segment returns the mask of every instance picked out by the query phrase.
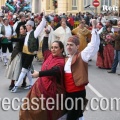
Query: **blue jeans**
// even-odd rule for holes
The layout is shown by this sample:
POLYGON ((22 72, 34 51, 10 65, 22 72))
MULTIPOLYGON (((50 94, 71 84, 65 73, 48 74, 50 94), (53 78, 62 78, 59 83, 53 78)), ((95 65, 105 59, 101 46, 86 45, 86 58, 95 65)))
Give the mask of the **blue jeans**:
POLYGON ((119 61, 120 61, 120 50, 116 50, 115 56, 112 66, 111 71, 116 73, 116 69, 119 61))

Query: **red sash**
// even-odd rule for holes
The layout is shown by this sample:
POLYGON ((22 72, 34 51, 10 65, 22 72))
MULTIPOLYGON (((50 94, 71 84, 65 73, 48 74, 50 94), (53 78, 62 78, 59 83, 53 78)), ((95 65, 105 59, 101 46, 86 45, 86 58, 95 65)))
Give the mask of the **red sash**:
POLYGON ((68 93, 72 92, 81 91, 85 89, 85 85, 79 86, 75 86, 75 84, 73 78, 72 73, 65 73, 64 80, 65 78, 65 84, 66 92, 70 92, 68 93))

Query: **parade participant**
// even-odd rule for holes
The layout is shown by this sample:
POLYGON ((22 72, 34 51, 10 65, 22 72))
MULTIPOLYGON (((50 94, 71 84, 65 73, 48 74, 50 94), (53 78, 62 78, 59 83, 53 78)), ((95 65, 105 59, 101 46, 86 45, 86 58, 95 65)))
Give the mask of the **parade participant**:
POLYGON ((99 48, 99 51, 97 55, 97 59, 96 64, 99 68, 110 69, 111 69, 114 58, 114 40, 112 36, 113 36, 113 34, 111 30, 112 28, 113 27, 109 26, 106 28, 107 29, 103 31, 100 35, 101 44, 99 48))
POLYGON ((44 28, 46 24, 46 21, 44 15, 41 22, 39 25, 38 25, 35 31, 33 30, 34 24, 34 22, 30 20, 29 21, 28 20, 26 24, 27 34, 25 38, 25 40, 22 52, 22 69, 17 82, 14 87, 11 91, 12 92, 16 92, 19 85, 21 81, 22 81, 26 74, 28 75, 26 76, 29 76, 30 85, 26 87, 26 89, 30 89, 32 86, 33 85, 32 80, 31 71, 29 69, 32 63, 33 59, 35 55, 38 50, 38 39, 37 41, 38 36, 42 31, 44 28))
MULTIPOLYGON (((16 21, 13 27, 14 31, 16 32, 17 38, 19 38, 20 32, 20 28, 21 26, 26 24, 26 20, 25 15, 22 11, 19 15, 20 20, 16 21)), ((26 87, 26 83, 27 85, 26 81, 26 77, 25 77, 21 86, 22 87, 26 87)))
POLYGON ((70 28, 67 26, 65 21, 64 20, 61 24, 60 28, 59 26, 55 31, 53 31, 54 40, 58 40, 62 42, 64 44, 65 54, 66 55, 67 55, 66 46, 68 38, 72 35, 71 32, 70 28))
MULTIPOLYGON (((106 31, 109 26, 112 26, 112 23, 110 20, 106 20, 105 25, 97 32, 100 34, 105 31, 106 31)), ((114 34, 114 28, 112 27, 111 30, 114 34)))
MULTIPOLYGON (((61 107, 60 107, 62 104, 59 98, 58 104, 56 100, 57 94, 59 97, 62 95, 64 96, 65 94, 63 74, 64 74, 64 63, 65 63, 63 54, 64 48, 64 46, 61 41, 55 41, 52 43, 51 50, 52 51, 48 50, 48 37, 44 37, 42 49, 44 58, 44 62, 43 64, 40 72, 34 71, 35 72, 31 75, 35 78, 39 77, 31 89, 27 96, 27 100, 28 98, 29 100, 28 106, 25 105, 22 110, 22 107, 20 111, 20 116, 19 120, 27 120, 25 119, 34 120, 56 120, 62 116, 64 112, 63 110, 59 110, 61 107), (57 110, 55 110, 57 109, 49 110, 47 106, 48 105, 44 103, 45 102, 50 98, 51 98, 55 100, 55 103, 54 105, 56 109, 56 107, 59 103, 59 109, 57 110), (32 101, 34 98, 40 100, 34 102, 39 105, 39 108, 36 110, 30 109, 28 110, 27 108, 32 106, 36 109, 36 107, 32 102, 32 101), (40 97, 43 95, 45 101, 41 104, 40 97), (43 111, 42 106, 46 107, 45 108, 43 111)), ((25 101, 24 101, 23 104, 27 102, 25 101)), ((49 106, 50 108, 51 109, 51 106, 49 106)))
POLYGON ((9 87, 9 91, 10 90, 14 87, 15 81, 17 81, 20 73, 21 72, 22 64, 21 66, 22 62, 21 59, 21 55, 23 47, 26 34, 26 28, 25 26, 21 26, 20 29, 20 33, 19 38, 12 38, 11 41, 13 42, 17 42, 15 46, 11 55, 11 58, 8 63, 6 70, 6 77, 9 79, 11 79, 11 83, 9 87))
MULTIPOLYGON (((110 71, 107 72, 110 73, 116 73, 117 66, 120 60, 120 20, 118 20, 118 26, 119 30, 118 30, 116 35, 115 36, 115 55, 113 63, 110 71)), ((118 73, 118 75, 119 75, 119 74, 118 73)))
POLYGON ((4 18, 3 21, 3 25, 1 27, 0 31, 0 35, 2 40, 1 41, 2 48, 3 58, 4 66, 6 66, 8 61, 7 56, 7 47, 8 49, 10 54, 11 54, 13 50, 13 46, 12 42, 7 39, 11 36, 14 36, 15 34, 13 31, 12 25, 11 27, 9 24, 9 22, 7 18, 4 18))
POLYGON ((21 25, 25 25, 26 24, 26 20, 25 15, 24 13, 20 13, 19 18, 20 16, 20 20, 19 21, 15 21, 17 22, 13 25, 13 30, 16 32, 17 36, 18 37, 19 37, 20 31, 20 27, 21 25))
MULTIPOLYGON (((91 42, 88 45, 83 51, 79 53, 78 51, 79 47, 79 38, 75 36, 70 37, 68 40, 67 45, 67 49, 69 54, 69 58, 66 59, 66 63, 64 68, 65 74, 65 86, 67 94, 66 93, 66 98, 70 98, 74 100, 76 99, 74 98, 81 98, 84 100, 85 100, 86 94, 85 85, 89 84, 88 83, 88 66, 87 61, 88 63, 89 59, 95 55, 99 48, 99 42, 100 44, 99 36, 97 33, 96 24, 97 24, 96 20, 92 20, 92 26, 93 26, 91 42)), ((70 110, 68 110, 67 115, 67 119, 65 120, 77 120, 77 119, 81 120, 85 119, 83 117, 83 111, 81 108, 81 102, 79 102, 78 105, 78 110, 75 110, 75 106, 70 110)), ((37 94, 38 92, 39 94, 42 93, 37 91, 35 92, 34 90, 38 90, 37 88, 41 89, 40 88, 39 86, 43 86, 41 84, 37 85, 38 80, 35 85, 36 87, 31 88, 34 89, 31 91, 30 92, 27 97, 30 99, 32 99, 33 96, 34 98, 37 94), (30 93, 33 92, 33 94, 30 93), (36 94, 35 95, 35 96, 32 95, 36 94)), ((21 120, 24 120, 27 115, 28 118, 28 114, 27 112, 29 112, 29 116, 33 117, 30 115, 34 112, 27 110, 25 111, 21 111, 20 116, 23 114, 25 115, 22 118, 21 116, 21 120), (25 113, 26 111, 26 114, 23 113, 25 113)), ((33 77, 37 77, 42 75, 42 71, 38 72, 34 71, 36 72, 33 75, 33 77)), ((46 114, 42 114, 45 118, 44 119, 44 120, 48 120, 48 118, 46 116, 46 114)), ((69 101, 67 105, 69 109, 70 107, 71 109, 71 104, 69 101)), ((43 120, 43 118, 43 116, 40 116, 41 115, 40 113, 39 115, 39 120, 40 120, 40 117, 43 120)), ((47 86, 47 83, 44 79, 44 82, 42 83, 46 83, 46 84, 42 84, 47 86)), ((48 71, 49 75, 48 73, 49 77, 51 75, 51 71, 50 73, 48 71)), ((56 52, 54 51, 53 53, 55 54, 56 52)), ((48 61, 48 65, 50 65, 49 63, 48 61)), ((50 97, 49 95, 48 93, 48 97, 50 97)), ((46 67, 46 64, 42 64, 45 65, 46 67)), ((56 114, 53 115, 56 116, 56 114)), ((25 108, 27 107, 26 105, 25 108)), ((51 61, 50 59, 49 61, 51 61)), ((75 103, 73 104, 75 105, 75 103)), ((38 112, 37 110, 36 112, 38 112)), ((37 118, 35 119, 37 120, 37 118)), ((51 119, 53 120, 55 119, 51 119)), ((56 118, 55 120, 57 120, 56 118)), ((47 92, 46 93, 47 95, 47 92)), ((50 119, 49 120, 52 120, 50 119)))
POLYGON ((74 19, 71 13, 68 17, 67 21, 68 21, 71 26, 71 28, 69 29, 73 30, 74 24, 74 19))
POLYGON ((67 57, 65 61, 66 61, 64 69, 65 73, 65 82, 66 94, 66 98, 71 98, 74 102, 74 106, 72 107, 72 106, 73 104, 70 102, 67 103, 68 108, 74 108, 70 110, 68 110, 67 115, 67 119, 65 120, 84 120, 83 115, 82 103, 80 99, 77 104, 78 108, 76 111, 75 106, 76 105, 75 100, 76 98, 80 98, 84 101, 86 97, 86 92, 85 87, 88 83, 88 62, 91 58, 92 57, 96 54, 99 48, 99 45, 100 41, 99 36, 97 32, 96 26, 97 22, 94 18, 92 21, 92 28, 93 26, 92 32, 92 36, 91 41, 83 51, 79 52, 78 53, 80 43, 79 38, 75 36, 73 36, 68 39, 67 46, 66 45, 69 56, 67 57))
POLYGON ((82 51, 87 45, 90 40, 91 36, 90 32, 85 26, 84 22, 81 21, 78 27, 72 30, 72 34, 77 35, 78 35, 80 43, 79 50, 80 51, 82 51))
POLYGON ((106 24, 106 18, 105 17, 101 12, 98 18, 97 17, 97 22, 103 23, 102 24, 104 27, 106 24))
POLYGON ((55 30, 60 27, 62 22, 66 22, 66 24, 71 30, 71 26, 67 20, 67 17, 64 15, 61 16, 61 21, 59 22, 58 23, 55 27, 55 30))

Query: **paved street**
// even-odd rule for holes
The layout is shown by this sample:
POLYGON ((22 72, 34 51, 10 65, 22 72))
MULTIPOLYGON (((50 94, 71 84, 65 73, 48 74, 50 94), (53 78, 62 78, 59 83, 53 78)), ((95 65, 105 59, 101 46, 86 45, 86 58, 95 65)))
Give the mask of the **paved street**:
MULTIPOLYGON (((119 76, 116 74, 109 74, 108 75, 107 70, 102 69, 98 69, 95 65, 95 58, 92 58, 94 59, 90 62, 89 63, 89 78, 90 84, 86 87, 87 89, 87 98, 88 98, 90 103, 87 106, 89 110, 84 112, 85 120, 120 120, 120 100, 118 105, 119 111, 115 111, 115 109, 111 110, 110 109, 111 106, 108 103, 108 109, 104 111, 99 109, 95 111, 91 108, 89 107, 92 102, 92 98, 95 98, 93 107, 96 108, 99 103, 100 102, 96 100, 99 100, 103 98, 105 99, 105 98, 107 99, 100 103, 104 105, 100 105, 104 108, 107 106, 103 104, 107 103, 106 102, 106 100, 110 101, 110 99, 116 97, 116 98, 120 98, 120 76, 119 76)), ((4 64, 0 62, 0 69, 1 67, 0 74, 0 94, 0 98, 2 99, 6 97, 11 99, 15 97, 21 98, 25 97, 28 91, 21 88, 20 87, 17 93, 11 93, 8 89, 9 83, 10 85, 10 80, 7 80, 4 75, 5 71, 5 66, 2 65, 4 64)), ((14 111, 11 109, 7 111, 0 109, 0 120, 18 120, 19 112, 20 111, 14 111)), ((39 70, 41 64, 35 60, 34 59, 34 63, 33 63, 36 70, 39 70)), ((120 73, 120 69, 118 66, 117 73, 120 73)), ((0 104, 2 109, 2 104, 0 102, 0 104)), ((18 103, 15 104, 18 105, 18 103)), ((114 104, 113 107, 114 109, 114 104)), ((0 101, 1 102, 2 100, 0 101)))

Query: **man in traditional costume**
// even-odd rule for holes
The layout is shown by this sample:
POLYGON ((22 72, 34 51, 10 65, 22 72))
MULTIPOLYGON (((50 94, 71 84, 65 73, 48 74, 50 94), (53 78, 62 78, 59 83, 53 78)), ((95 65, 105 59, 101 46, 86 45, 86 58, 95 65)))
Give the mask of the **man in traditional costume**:
POLYGON ((76 99, 81 98, 85 103, 86 93, 85 86, 89 83, 88 78, 88 62, 91 58, 92 57, 96 54, 99 48, 100 41, 99 36, 97 33, 96 24, 97 24, 96 20, 92 20, 92 25, 93 27, 92 32, 92 36, 91 41, 83 51, 79 52, 78 53, 80 43, 79 39, 77 36, 73 36, 68 39, 67 44, 67 50, 69 55, 67 59, 66 57, 66 61, 64 69, 65 73, 65 82, 66 94, 66 98, 71 98, 74 102, 74 106, 70 101, 67 103, 67 107, 69 108, 73 107, 72 108, 71 110, 67 110, 67 119, 65 120, 84 120, 83 115, 82 101, 80 99, 76 104, 76 99), (77 104, 78 108, 76 110, 75 107, 77 104))
POLYGON ((26 26, 28 33, 27 31, 27 35, 26 35, 24 44, 22 54, 22 69, 17 82, 14 87, 11 91, 12 92, 16 92, 19 85, 21 81, 22 81, 26 74, 27 74, 28 80, 29 78, 30 85, 25 88, 25 89, 29 89, 31 88, 33 84, 32 80, 31 71, 29 69, 31 65, 35 55, 38 50, 38 41, 37 39, 39 35, 42 31, 44 28, 46 24, 46 22, 45 17, 43 17, 41 22, 37 27, 35 31, 33 30, 34 24, 34 22, 30 20, 28 22, 27 20, 26 26))

